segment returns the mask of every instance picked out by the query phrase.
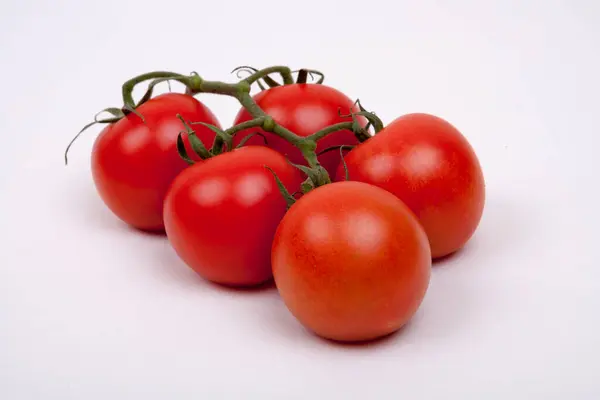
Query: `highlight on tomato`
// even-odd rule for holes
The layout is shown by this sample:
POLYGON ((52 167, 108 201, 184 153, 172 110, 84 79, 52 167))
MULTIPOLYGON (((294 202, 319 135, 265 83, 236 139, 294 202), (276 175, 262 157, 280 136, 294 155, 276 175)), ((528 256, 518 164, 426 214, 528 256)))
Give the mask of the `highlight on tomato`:
POLYGON ((350 180, 364 182, 383 188, 396 195, 415 213, 428 236, 433 258, 439 258, 448 255, 463 247, 475 232, 482 216, 485 200, 485 182, 478 158, 465 137, 450 123, 438 117, 423 113, 413 113, 397 118, 376 135, 347 153, 344 158, 347 170, 341 162, 338 168, 335 181, 346 180, 346 171, 350 180))
MULTIPOLYGON (((301 137, 306 137, 333 124, 353 121, 351 113, 360 111, 352 100, 344 94, 333 88, 322 84, 304 83, 295 83, 269 88, 253 96, 254 101, 262 108, 265 113, 273 118, 275 122, 290 130, 301 137)), ((265 143, 261 137, 256 136, 249 139, 247 144, 260 145, 265 145, 282 153, 292 162, 296 164, 307 165, 299 149, 286 140, 273 133, 258 130, 267 139, 265 143)), ((317 142, 317 153, 331 147, 345 145, 357 145, 359 141, 351 130, 342 130, 328 136, 317 142)), ((339 152, 331 151, 318 156, 319 161, 329 174, 333 177, 341 159, 339 152)), ((234 125, 253 119, 244 107, 237 114, 234 125)), ((255 128, 238 132, 234 139, 234 144, 238 144, 245 137, 257 131, 255 128)), ((358 116, 359 123, 366 127, 366 121, 362 116, 358 116)))
MULTIPOLYGON (((187 164, 179 155, 177 149, 178 134, 184 129, 184 124, 176 115, 180 114, 185 120, 200 121, 219 126, 219 122, 211 110, 195 98, 186 94, 166 93, 152 98, 138 107, 135 113, 131 113, 114 123, 107 125, 95 140, 91 159, 93 179, 98 193, 104 202, 113 213, 124 222, 138 229, 152 231, 164 231, 163 202, 169 186, 177 175, 186 168, 187 164)), ((211 129, 199 125, 196 131, 197 137, 209 148, 216 135, 211 129)), ((192 153, 189 141, 186 136, 183 143, 192 153)))
POLYGON ((260 284, 272 279, 271 259, 271 246, 276 229, 287 209, 287 203, 280 191, 273 172, 288 190, 299 186, 303 178, 299 170, 293 167, 280 153, 264 146, 246 146, 222 154, 191 166, 177 176, 167 194, 164 206, 164 217, 167 236, 174 250, 185 263, 205 279, 228 286, 250 286, 260 284))
POLYGON ((363 341, 385 336, 399 329, 414 315, 422 302, 429 284, 431 264, 431 253, 425 232, 414 215, 402 201, 387 191, 365 183, 348 181, 324 185, 307 193, 290 208, 278 227, 272 247, 272 261, 275 283, 286 306, 301 324, 318 335, 336 341, 363 341))

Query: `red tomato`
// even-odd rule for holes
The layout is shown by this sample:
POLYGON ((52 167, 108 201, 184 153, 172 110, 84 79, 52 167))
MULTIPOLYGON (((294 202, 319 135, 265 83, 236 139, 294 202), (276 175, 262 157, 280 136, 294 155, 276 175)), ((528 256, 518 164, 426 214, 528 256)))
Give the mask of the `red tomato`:
MULTIPOLYGON (((428 236, 433 258, 445 256, 463 247, 476 230, 482 215, 485 199, 485 187, 483 174, 478 160, 471 146, 459 131, 445 120, 428 114, 417 113, 403 116, 395 120, 379 133, 348 153, 345 157, 350 179, 365 182, 384 188, 397 196, 406 203, 419 219, 428 236)), ((336 180, 344 180, 346 175, 342 164, 338 169, 336 180)))
MULTIPOLYGON (((171 182, 187 165, 179 156, 175 146, 179 132, 185 129, 183 125, 177 117, 178 112, 188 121, 200 121, 219 126, 219 122, 210 110, 193 97, 184 94, 168 93, 156 97, 141 105, 137 110, 145 119, 145 123, 136 115, 130 114, 116 123, 106 126, 95 141, 91 160, 93 177, 98 192, 102 199, 115 215, 128 224, 142 230, 160 231, 164 229, 162 214, 164 197, 171 182)), ((195 125, 197 135, 209 149, 216 134, 209 129, 201 125, 195 125)), ((190 155, 193 153, 185 135, 184 142, 190 155)))
POLYGON ((426 235, 413 213, 397 197, 382 189, 364 183, 348 181, 324 185, 306 194, 291 207, 278 227, 272 249, 272 262, 275 281, 283 301, 295 317, 306 327, 322 337, 339 341, 358 341, 374 339, 396 331, 410 319, 421 304, 429 284, 431 263, 431 255, 426 235))
MULTIPOLYGON (((255 95, 254 99, 260 107, 278 123, 303 138, 330 125, 342 122, 352 121, 352 117, 340 117, 340 112, 345 115, 359 111, 352 100, 342 93, 330 87, 319 84, 291 84, 271 88, 255 95)), ((305 160, 299 150, 288 142, 274 134, 256 129, 248 129, 235 135, 233 144, 237 144, 246 136, 254 132, 260 132, 267 138, 268 146, 282 153, 293 163, 306 165, 305 160)), ((359 142, 351 130, 344 130, 332 134, 319 141, 317 147, 317 152, 332 146, 349 145, 355 145, 359 142)), ((330 151, 319 156, 320 163, 329 173, 332 179, 341 159, 340 153, 336 151, 330 151)), ((234 124, 238 124, 252 119, 251 115, 242 108, 236 117, 234 124)), ((256 136, 248 140, 248 144, 264 145, 263 138, 256 136)), ((360 116, 360 120, 364 127, 367 122, 360 116)))
POLYGON ((270 166, 287 188, 299 185, 303 178, 299 171, 290 165, 280 153, 262 146, 247 146, 220 155, 189 167, 176 178, 166 197, 164 209, 166 232, 171 244, 183 261, 205 279, 221 284, 235 286, 248 286, 262 283, 272 278, 270 258, 271 244, 278 224, 286 212, 287 206, 272 174, 264 165, 270 166))

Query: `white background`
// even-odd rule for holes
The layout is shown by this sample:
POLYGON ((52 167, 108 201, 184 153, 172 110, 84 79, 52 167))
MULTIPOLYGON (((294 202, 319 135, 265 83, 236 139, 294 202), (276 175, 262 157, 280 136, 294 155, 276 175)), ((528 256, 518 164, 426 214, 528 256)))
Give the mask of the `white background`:
MULTIPOLYGON (((590 1, 349 1, 159 1, 7 0, 0 2, 0 177, 0 400, 75 399, 96 400, 145 399, 600 399, 600 308, 599 217, 600 2, 590 1), (89 171, 90 148, 98 128, 93 128, 73 147, 69 167, 63 165, 63 151, 70 138, 101 108, 120 105, 121 82, 142 72, 164 69, 185 73, 195 70, 208 79, 235 80, 229 70, 243 63, 261 67, 280 64, 324 70, 327 83, 356 98, 387 122, 413 110, 434 113, 448 119, 464 133, 480 157, 487 183, 487 204, 478 232, 463 252, 435 266, 429 292, 416 317, 400 334, 366 346, 339 346, 319 339, 303 330, 287 311, 273 288, 249 292, 226 290, 204 282, 180 262, 163 237, 138 234, 117 221, 96 196, 89 171)), ((202 98, 228 126, 239 107, 230 99, 206 95, 202 98)))

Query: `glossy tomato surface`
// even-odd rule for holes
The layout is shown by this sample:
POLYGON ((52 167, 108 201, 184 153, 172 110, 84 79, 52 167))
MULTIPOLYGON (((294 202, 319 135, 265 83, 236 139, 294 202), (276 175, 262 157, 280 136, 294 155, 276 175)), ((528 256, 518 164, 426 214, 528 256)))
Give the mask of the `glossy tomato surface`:
MULTIPOLYGON (((168 93, 156 97, 141 105, 137 110, 145 119, 145 123, 136 115, 130 114, 116 123, 106 126, 97 138, 94 145, 91 159, 93 178, 98 192, 102 199, 114 214, 129 225, 143 230, 160 231, 164 229, 162 214, 164 197, 169 186, 173 180, 187 165, 179 156, 176 147, 177 135, 185 128, 177 116, 178 112, 188 121, 200 121, 220 126, 218 120, 209 109, 193 97, 184 94, 168 93)), ((194 125, 197 135, 209 149, 216 135, 211 130, 200 125, 194 125)), ((185 135, 184 140, 189 155, 193 153, 185 135)))
POLYGON ((174 249, 183 261, 205 279, 221 284, 235 286, 248 286, 262 283, 272 278, 270 252, 275 231, 287 208, 286 203, 271 172, 263 166, 268 165, 288 188, 301 184, 302 177, 298 170, 290 165, 280 153, 262 146, 247 146, 215 157, 189 167, 176 178, 165 200, 165 224, 167 235, 174 249))
POLYGON ((272 260, 275 282, 283 300, 290 311, 304 326, 323 337, 339 341, 360 341, 378 338, 396 331, 414 315, 424 298, 430 280, 431 256, 426 235, 413 213, 397 197, 382 189, 368 184, 348 181, 325 185, 306 194, 291 207, 279 226, 273 243, 272 260))
MULTIPOLYGON (((278 123, 300 136, 306 137, 330 125, 342 122, 352 121, 352 117, 343 117, 339 114, 345 115, 358 110, 351 99, 336 89, 320 84, 291 84, 268 89, 255 95, 254 99, 260 107, 278 123)), ((256 129, 250 129, 236 134, 234 144, 238 143, 246 136, 254 132, 260 132, 267 137, 268 146, 282 153, 293 163, 306 165, 305 160, 299 150, 288 142, 272 133, 256 129)), ((332 146, 349 145, 355 145, 359 142, 351 130, 344 130, 331 134, 318 142, 317 152, 332 146)), ((341 159, 340 152, 336 151, 330 151, 319 156, 319 161, 329 173, 332 179, 341 159)), ((245 109, 241 109, 235 120, 235 124, 253 119, 245 109)), ((253 136, 248 143, 258 145, 264 145, 263 139, 259 136, 253 136)), ((366 126, 366 121, 360 116, 361 123, 366 126)))
MULTIPOLYGON (((390 123, 385 129, 348 153, 345 157, 350 179, 368 183, 384 188, 402 199, 417 216, 428 234, 433 258, 441 257, 452 253, 464 246, 474 233, 482 216, 485 199, 485 184, 479 161, 471 146, 462 134, 453 126, 445 120, 429 114, 417 113, 403 116, 390 123)), ((339 165, 336 180, 345 180, 345 175, 343 165, 339 165)))

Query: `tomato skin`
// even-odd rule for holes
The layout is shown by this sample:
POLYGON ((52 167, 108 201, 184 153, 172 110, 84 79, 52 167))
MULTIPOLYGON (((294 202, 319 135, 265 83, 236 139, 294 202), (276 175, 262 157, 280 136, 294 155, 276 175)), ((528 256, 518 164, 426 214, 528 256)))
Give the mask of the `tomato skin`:
MULTIPOLYGON (((417 216, 427 233, 430 243, 433 257, 438 258, 452 253, 463 247, 476 230, 482 216, 485 200, 485 184, 483 174, 477 157, 469 143, 457 129, 445 120, 432 115, 422 113, 406 114, 396 119, 376 135, 351 151, 344 157, 348 170, 350 179, 368 183, 384 188, 402 199, 417 216)), ((335 179, 339 181, 345 179, 345 171, 341 163, 335 179)))
MULTIPOLYGON (((306 137, 330 125, 342 122, 352 121, 352 117, 341 117, 339 113, 343 115, 359 111, 352 100, 342 93, 335 89, 321 84, 291 84, 271 88, 258 93, 253 98, 258 105, 279 124, 290 130, 299 136, 306 137)), ((305 159, 297 148, 275 134, 257 129, 248 129, 235 135, 233 144, 238 144, 244 137, 254 132, 261 132, 267 139, 267 146, 282 153, 293 163, 306 165, 305 159)), ((359 141, 351 130, 343 130, 330 135, 317 142, 317 152, 333 146, 348 145, 358 145, 359 141)), ((328 172, 332 179, 341 160, 340 151, 331 151, 318 156, 320 163, 328 172)), ((252 119, 251 115, 243 108, 237 114, 234 124, 238 124, 252 119)), ((259 135, 248 140, 248 144, 265 145, 264 141, 259 135)), ((362 117, 358 117, 364 127, 367 121, 362 117)))
POLYGON ((272 248, 272 262, 275 281, 283 301, 295 317, 306 327, 322 337, 338 341, 360 341, 374 339, 395 332, 412 317, 422 302, 429 284, 431 265, 431 255, 426 235, 413 213, 397 197, 382 189, 365 183, 348 181, 325 185, 306 194, 291 207, 279 225, 272 248))
MULTIPOLYGON (((93 178, 99 195, 112 212, 124 222, 138 229, 152 231, 164 231, 162 214, 164 197, 171 182, 188 165, 179 157, 176 147, 177 135, 185 128, 177 116, 178 112, 188 121, 203 121, 220 127, 219 122, 210 109, 191 96, 175 93, 169 93, 154 97, 136 109, 145 119, 145 123, 136 115, 130 114, 118 122, 106 126, 96 139, 92 153, 91 161, 93 178)), ((197 135, 209 149, 216 134, 209 129, 200 125, 193 125, 197 135)), ((184 134, 184 142, 191 158, 198 160, 184 134)))
POLYGON ((264 165, 270 166, 287 188, 300 184, 302 176, 298 170, 290 165, 281 154, 263 146, 246 146, 193 165, 181 173, 174 181, 166 197, 164 208, 166 232, 172 246, 183 261, 205 279, 224 285, 235 286, 250 286, 266 282, 272 278, 270 255, 272 241, 278 224, 286 211, 287 206, 272 174, 264 165))

